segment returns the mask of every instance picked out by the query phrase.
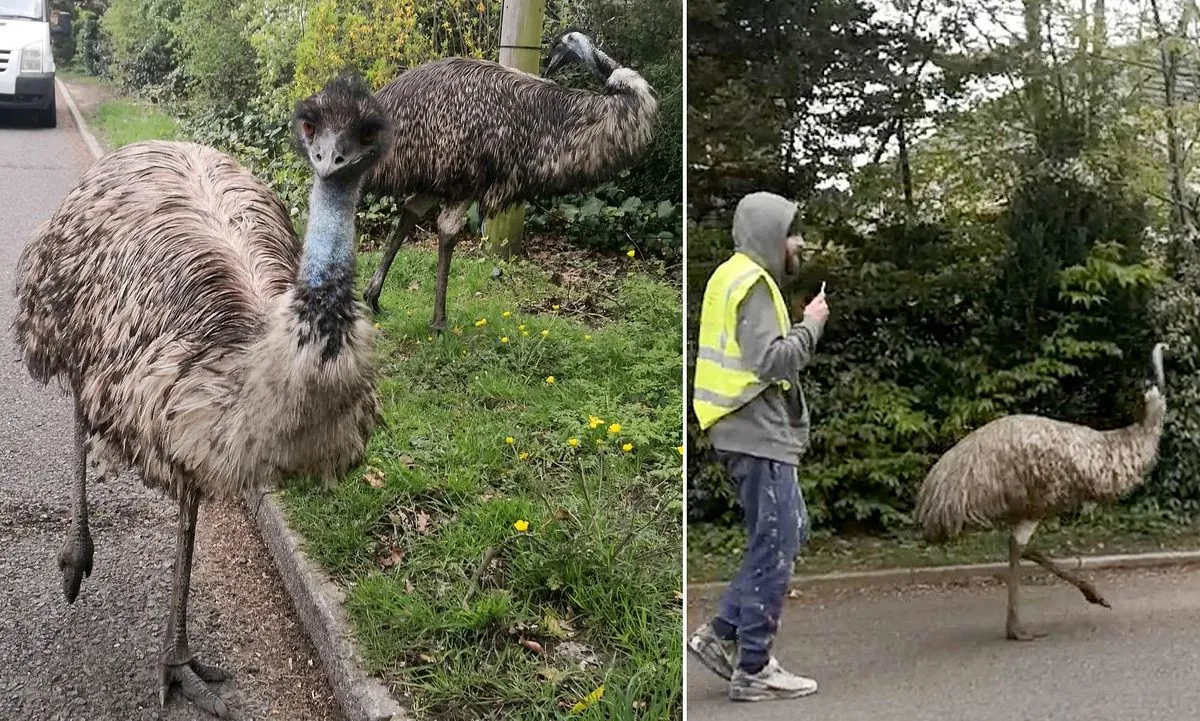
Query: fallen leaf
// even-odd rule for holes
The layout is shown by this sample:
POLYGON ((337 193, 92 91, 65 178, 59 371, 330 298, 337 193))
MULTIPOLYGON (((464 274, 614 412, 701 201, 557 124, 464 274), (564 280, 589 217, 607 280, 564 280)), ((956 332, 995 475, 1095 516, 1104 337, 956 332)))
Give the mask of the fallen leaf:
POLYGON ((404 549, 395 546, 392 546, 389 554, 381 557, 377 559, 380 567, 385 569, 394 567, 402 561, 404 556, 404 549))
POLYGON ((520 639, 519 643, 533 652, 540 654, 544 653, 543 647, 536 641, 525 639, 520 639))
POLYGON ((427 663, 436 663, 438 659, 434 656, 422 653, 417 656, 422 660, 427 663))
POLYGON ((416 530, 420 533, 426 533, 429 527, 430 517, 425 511, 418 511, 415 515, 415 522, 416 530))
POLYGON ((416 591, 410 579, 405 579, 405 593, 411 595, 416 591))
POLYGON ((581 712, 603 697, 604 687, 602 684, 586 697, 571 708, 571 713, 577 713, 581 712))
POLYGON ((552 684, 556 683, 565 676, 565 672, 560 669, 552 667, 542 667, 537 673, 539 677, 552 684))
POLYGON ((801 598, 802 594, 799 589, 794 588, 789 590, 787 594, 787 598, 795 599, 801 598))
POLYGON ((544 623, 545 631, 554 638, 563 639, 569 638, 572 634, 573 630, 566 622, 560 620, 552 615, 547 614, 544 619, 544 623))
POLYGON ((364 475, 364 480, 372 487, 377 489, 382 488, 386 485, 386 475, 381 469, 375 468, 369 468, 364 475))
POLYGON ((568 519, 571 515, 569 511, 564 508, 560 507, 554 512, 554 519, 557 521, 562 521, 568 519))
POLYGON ((415 464, 415 460, 411 456, 407 455, 401 455, 398 459, 399 463, 406 468, 412 468, 415 464))
POLYGON ((676 589, 673 593, 675 600, 682 602, 684 599, 682 592, 676 589))
POLYGON ((419 290, 420 286, 419 281, 414 280, 409 284, 408 289, 410 291, 415 291, 419 290))

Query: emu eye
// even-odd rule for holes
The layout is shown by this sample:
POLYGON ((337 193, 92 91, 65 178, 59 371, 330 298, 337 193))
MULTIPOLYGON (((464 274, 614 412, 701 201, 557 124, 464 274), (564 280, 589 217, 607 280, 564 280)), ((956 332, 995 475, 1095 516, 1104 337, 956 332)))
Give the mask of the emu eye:
POLYGON ((374 128, 366 128, 360 134, 360 140, 363 145, 373 145, 378 137, 378 130, 374 128))
POLYGON ((304 120, 301 124, 301 130, 305 138, 311 140, 315 132, 315 126, 311 122, 304 120))

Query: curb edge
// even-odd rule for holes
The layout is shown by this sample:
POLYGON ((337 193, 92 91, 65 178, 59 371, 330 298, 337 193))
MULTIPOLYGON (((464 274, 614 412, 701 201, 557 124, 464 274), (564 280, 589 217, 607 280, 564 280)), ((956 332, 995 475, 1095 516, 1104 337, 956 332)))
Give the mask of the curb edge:
POLYGON ((84 141, 93 156, 97 160, 105 154, 103 147, 95 137, 83 117, 65 83, 56 75, 55 84, 67 103, 69 110, 84 141))
MULTIPOLYGON (((902 568, 852 572, 841 572, 813 575, 793 575, 788 584, 788 589, 820 587, 861 588, 943 583, 992 577, 1003 578, 1009 568, 1006 562, 978 564, 902 568)), ((1200 550, 1099 556, 1079 556, 1053 559, 1054 563, 1067 570, 1108 570, 1200 565, 1200 550)), ((727 586, 727 582, 706 582, 687 585, 688 601, 717 599, 727 586)), ((1023 575, 1047 575, 1048 571, 1028 561, 1021 561, 1023 575)))
POLYGON ((359 652, 352 635, 343 605, 344 594, 332 579, 303 553, 298 536, 287 524, 274 493, 263 494, 260 501, 252 491, 246 497, 247 511, 253 519, 272 557, 274 565, 290 596, 293 607, 308 633, 321 660, 335 696, 350 721, 400 721, 408 717, 406 712, 381 681, 366 674, 362 669, 359 652))

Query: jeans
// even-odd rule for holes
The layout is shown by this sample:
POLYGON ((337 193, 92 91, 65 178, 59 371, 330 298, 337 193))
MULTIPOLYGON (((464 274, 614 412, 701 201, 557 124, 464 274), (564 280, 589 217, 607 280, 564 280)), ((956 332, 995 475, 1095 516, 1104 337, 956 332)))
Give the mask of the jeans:
POLYGON ((737 637, 740 654, 739 667, 749 673, 756 673, 769 661, 772 642, 779 625, 779 619, 796 556, 808 539, 808 521, 806 508, 798 483, 796 466, 741 453, 721 452, 720 456, 739 492, 747 531, 747 544, 739 571, 723 595, 713 625, 715 632, 727 639, 737 637))

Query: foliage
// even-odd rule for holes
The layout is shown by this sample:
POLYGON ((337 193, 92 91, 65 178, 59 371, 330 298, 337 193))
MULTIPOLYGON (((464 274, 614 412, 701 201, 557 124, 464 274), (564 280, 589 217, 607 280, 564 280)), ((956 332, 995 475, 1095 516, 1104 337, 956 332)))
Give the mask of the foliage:
POLYGON ((84 73, 97 77, 103 77, 107 75, 108 66, 111 60, 111 46, 109 38, 101 25, 99 16, 94 12, 84 9, 74 20, 76 37, 77 63, 84 73))
POLYGON ((224 107, 233 112, 243 109, 255 95, 258 88, 258 79, 255 66, 255 53, 244 34, 244 23, 237 15, 239 0, 182 0, 179 16, 172 30, 178 42, 180 70, 185 79, 188 97, 204 107, 224 107))
POLYGON ((114 0, 100 20, 112 43, 112 60, 109 72, 122 88, 139 93, 149 99, 176 96, 182 88, 182 76, 178 71, 178 43, 173 28, 182 8, 182 0, 114 0))
POLYGON ((681 259, 683 246, 682 221, 682 206, 664 199, 657 203, 645 202, 635 196, 627 196, 619 186, 607 182, 590 193, 560 197, 555 205, 526 213, 526 227, 533 232, 561 233, 580 245, 610 251, 624 251, 632 247, 644 254, 675 260, 681 259))

